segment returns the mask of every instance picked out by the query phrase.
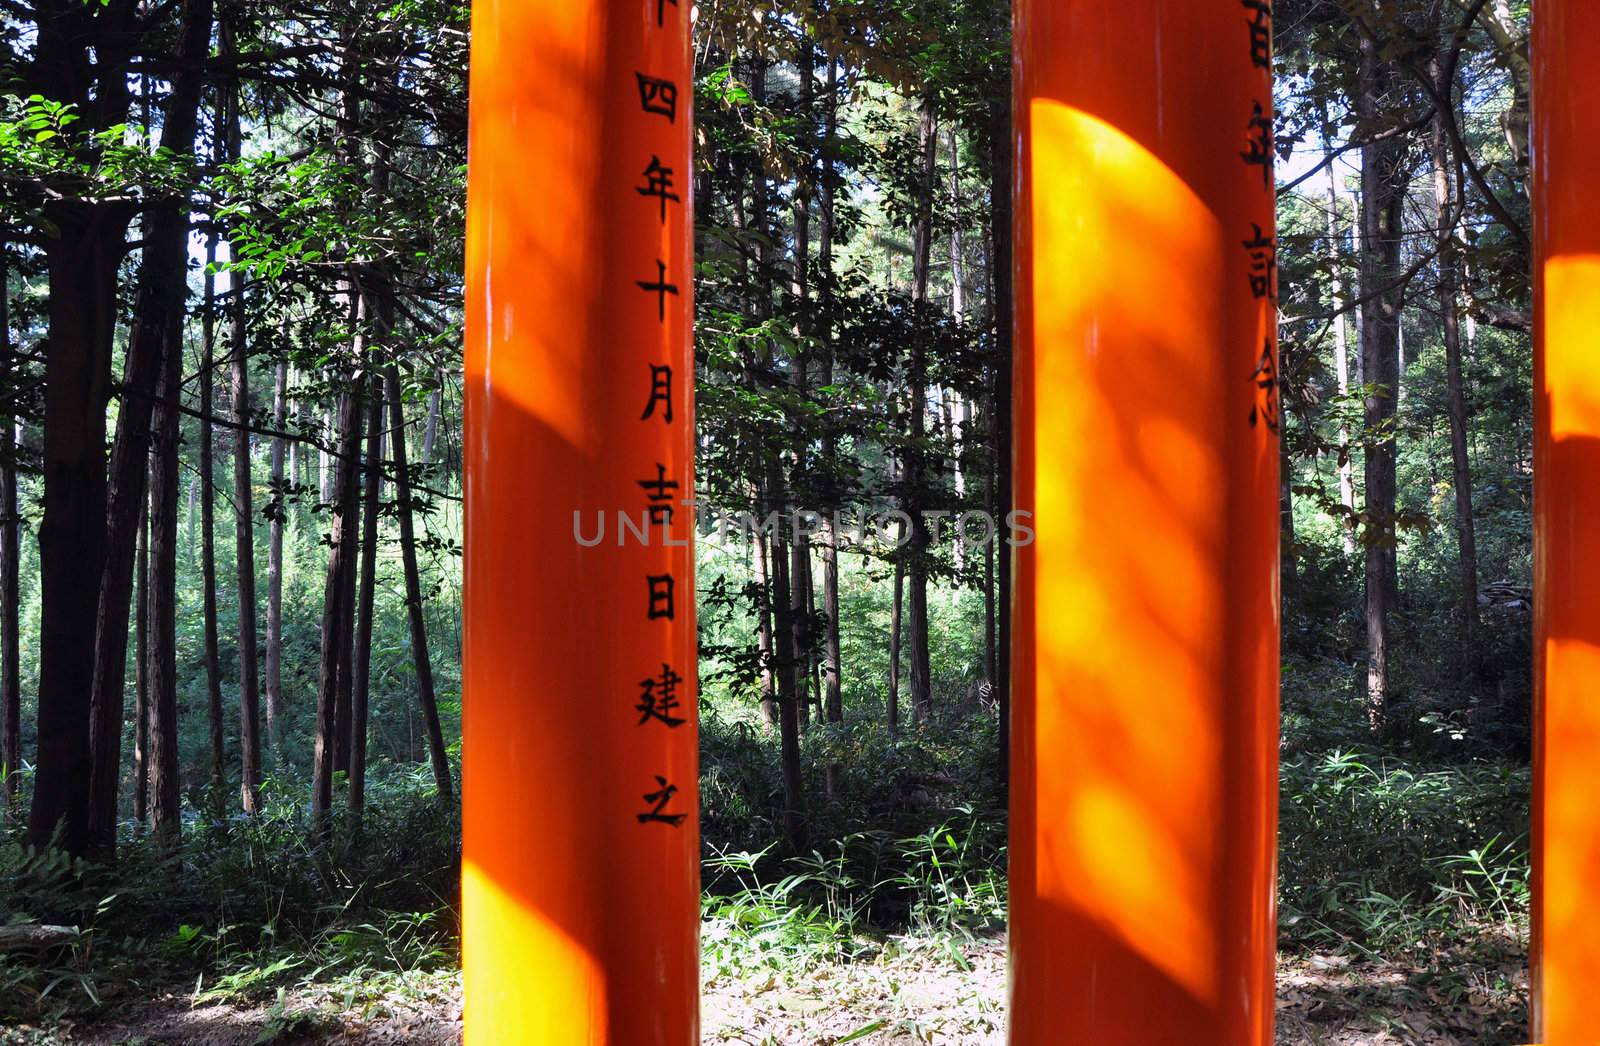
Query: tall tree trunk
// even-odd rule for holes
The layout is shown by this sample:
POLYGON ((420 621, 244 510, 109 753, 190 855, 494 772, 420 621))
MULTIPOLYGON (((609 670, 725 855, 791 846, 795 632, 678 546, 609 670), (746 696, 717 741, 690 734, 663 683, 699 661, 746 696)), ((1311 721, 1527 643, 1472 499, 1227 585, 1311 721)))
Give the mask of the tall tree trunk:
MULTIPOLYGON (((1004 541, 1012 507, 1012 347, 1013 343, 1012 196, 1012 126, 1009 90, 991 97, 989 114, 990 142, 992 296, 996 358, 994 362, 992 437, 995 458, 994 484, 996 543, 1004 541)), ((994 681, 999 728, 998 777, 1003 786, 1008 782, 1010 753, 1011 610, 1012 558, 1009 545, 996 544, 996 665, 994 681)))
MULTIPOLYGON (((831 388, 834 380, 834 361, 832 313, 835 208, 834 165, 832 155, 837 134, 838 62, 830 55, 828 61, 828 97, 821 153, 825 164, 820 184, 819 261, 823 278, 820 296, 825 325, 819 330, 821 378, 824 388, 831 388)), ((829 722, 843 722, 841 664, 842 647, 840 634, 838 535, 834 513, 830 511, 822 530, 824 645, 824 712, 829 722)), ((823 470, 829 494, 828 507, 835 512, 839 507, 837 445, 831 426, 825 432, 823 443, 823 470)))
MULTIPOLYGON (((289 503, 285 500, 276 504, 269 524, 267 621, 266 626, 264 675, 268 745, 281 758, 283 702, 282 697, 282 605, 284 550, 284 526, 289 503)), ((287 407, 288 363, 280 360, 276 367, 273 413, 273 427, 280 432, 286 431, 287 407)), ((271 447, 271 482, 274 498, 285 497, 285 439, 274 436, 271 447)))
MULTIPOLYGON (((780 526, 771 539, 771 601, 774 617, 773 633, 779 712, 780 759, 784 788, 784 830, 786 842, 792 852, 803 853, 806 835, 805 793, 799 754, 799 691, 793 644, 793 614, 788 544, 780 526)), ((772 262, 767 254, 774 239, 769 233, 770 190, 762 159, 756 157, 752 169, 752 228, 756 238, 757 260, 752 314, 760 322, 771 318, 773 305, 772 262)), ((764 493, 768 501, 760 508, 783 515, 789 509, 787 490, 778 454, 767 455, 764 493)), ((766 102, 767 63, 757 58, 751 70, 752 95, 758 107, 766 102)), ((775 373, 771 342, 766 344, 763 362, 766 375, 775 373)))
MULTIPOLYGON (((798 175, 792 198, 793 229, 792 292, 796 324, 796 352, 790 371, 796 400, 803 403, 809 398, 809 338, 814 331, 810 318, 810 216, 814 185, 811 171, 798 175)), ((810 601, 810 540, 805 532, 798 529, 791 537, 791 591, 790 638, 795 665, 800 723, 809 724, 811 707, 809 682, 811 677, 810 601)), ((799 66, 801 119, 805 128, 800 143, 808 156, 815 155, 815 137, 812 124, 815 106, 815 51, 808 36, 800 44, 799 66)), ((795 426, 793 489, 804 489, 809 443, 804 424, 795 426)))
POLYGON ((453 796, 453 784, 439 714, 429 651, 414 529, 413 502, 406 448, 404 408, 398 368, 392 362, 384 371, 392 437, 392 458, 395 467, 402 564, 405 579, 407 611, 418 683, 418 694, 427 732, 430 757, 435 783, 441 798, 453 796))
POLYGON ((250 415, 244 290, 246 286, 240 274, 234 273, 232 369, 234 419, 239 427, 233 435, 235 526, 238 604, 238 626, 240 677, 241 804, 246 814, 259 813, 259 793, 261 778, 260 709, 258 666, 254 540, 254 515, 249 432, 250 415))
POLYGON ((148 667, 149 691, 149 799, 152 824, 156 837, 169 847, 177 843, 181 834, 181 794, 177 696, 176 609, 180 424, 182 389, 181 327, 166 347, 152 431, 149 460, 150 504, 150 539, 148 667))
POLYGON ((345 578, 353 568, 357 540, 356 509, 361 431, 362 386, 352 379, 341 398, 338 416, 338 477, 325 584, 313 759, 311 818, 314 837, 325 838, 331 810, 333 777, 335 772, 336 714, 342 661, 350 646, 349 617, 346 611, 345 578))
MULTIPOLYGON (((20 518, 15 454, 17 448, 14 400, 4 397, 0 401, 14 404, 0 413, 0 792, 8 806, 15 800, 21 756, 20 631, 20 518)), ((12 346, 9 310, 9 258, 7 245, 0 241, 0 389, 18 389, 20 367, 12 346)))
MULTIPOLYGON (((43 448, 44 504, 38 539, 42 601, 39 643, 38 730, 29 836, 41 847, 55 840, 75 855, 90 847, 89 816, 92 803, 92 696, 95 659, 84 650, 95 634, 104 555, 107 497, 106 418, 117 311, 118 273, 134 208, 129 203, 60 198, 44 202, 40 225, 49 229, 44 251, 49 283, 43 448)), ((105 131, 125 121, 130 108, 129 51, 141 37, 137 25, 141 13, 135 0, 107 0, 95 5, 50 5, 49 16, 36 19, 32 61, 11 66, 11 91, 22 98, 35 94, 73 108, 75 136, 105 131)))
MULTIPOLYGON (((1450 147, 1442 113, 1434 114, 1429 143, 1432 166, 1434 204, 1439 253, 1439 278, 1438 295, 1446 359, 1447 410, 1450 429, 1460 591, 1459 608, 1464 674, 1474 689, 1478 687, 1480 658, 1478 647, 1479 619, 1476 539, 1473 506, 1473 488, 1462 349, 1460 289, 1461 284, 1450 147)), ((1430 67, 1439 96, 1454 99, 1455 90, 1440 57, 1435 55, 1430 67)))
MULTIPOLYGON (((1329 210, 1327 224, 1330 258, 1331 307, 1334 314, 1333 325, 1335 367, 1340 397, 1348 397, 1350 392, 1349 341, 1344 295, 1343 234, 1340 218, 1340 197, 1331 141, 1332 128, 1324 116, 1323 123, 1324 157, 1327 168, 1329 210)), ((1341 420, 1339 428, 1339 451, 1338 470, 1341 504, 1347 512, 1342 522, 1344 551, 1347 557, 1354 557, 1357 545, 1354 469, 1348 424, 1341 420)))
POLYGON ((199 466, 201 485, 201 543, 204 651, 209 735, 212 764, 213 802, 222 803, 226 778, 224 744, 223 697, 221 692, 215 551, 214 428, 211 419, 213 414, 215 301, 214 280, 209 268, 215 259, 215 236, 209 239, 206 257, 207 271, 204 277, 204 307, 202 315, 202 355, 199 386, 200 433, 199 466))
MULTIPOLYGON (((91 695, 91 804, 89 820, 90 844, 107 857, 114 852, 121 764, 128 629, 136 546, 146 503, 146 462, 155 395, 166 351, 180 344, 187 288, 188 200, 184 195, 153 199, 144 212, 143 249, 135 307, 135 323, 129 335, 107 498, 105 557, 99 581, 91 695)), ((204 75, 197 63, 208 54, 213 12, 211 0, 191 0, 185 4, 177 60, 185 64, 177 74, 163 114, 161 147, 179 156, 194 156, 204 75)))
POLYGON ((772 588, 770 581, 768 540, 764 530, 757 526, 754 533, 755 582, 760 594, 760 603, 757 608, 758 630, 758 650, 760 657, 761 714, 768 730, 777 730, 779 725, 778 701, 775 686, 775 656, 770 595, 772 588))
POLYGON ((351 749, 348 802, 356 833, 360 831, 364 806, 371 663, 377 558, 379 497, 384 456, 383 418, 384 412, 384 395, 377 382, 373 382, 373 393, 367 408, 366 437, 367 454, 365 464, 361 548, 361 576, 358 597, 355 638, 351 749))
POLYGON ((903 597, 905 570, 902 557, 896 555, 893 573, 893 591, 889 630, 887 699, 886 704, 886 728, 891 737, 898 735, 900 722, 900 672, 903 607, 903 597))
POLYGON ((38 731, 30 837, 37 846, 49 844, 59 831, 59 845, 75 855, 88 851, 92 769, 91 722, 94 658, 85 656, 86 638, 95 635, 104 552, 107 487, 105 442, 117 270, 123 254, 126 219, 119 209, 63 201, 45 210, 60 234, 45 248, 49 273, 49 347, 45 368, 44 511, 38 538, 42 600, 38 694, 38 731))
POLYGON ((136 821, 143 825, 148 819, 150 714, 149 630, 149 499, 147 495, 140 519, 136 571, 136 585, 134 597, 135 641, 135 694, 133 772, 133 810, 136 821))
POLYGON ((914 235, 912 300, 917 316, 917 332, 913 335, 908 380, 910 391, 909 417, 911 446, 908 450, 905 493, 906 510, 911 519, 911 537, 907 567, 910 698, 914 720, 921 724, 932 720, 932 701, 927 594, 928 582, 929 535, 922 514, 922 485, 926 480, 925 455, 921 444, 926 435, 927 349, 923 326, 928 323, 927 308, 933 232, 932 210, 937 154, 937 121, 933 99, 924 100, 919 135, 921 173, 914 235))
MULTIPOLYGON (((1361 269, 1362 297, 1365 303, 1361 344, 1364 380, 1372 389, 1365 401, 1366 436, 1365 482, 1368 531, 1365 536, 1366 625, 1368 662, 1366 699, 1369 724, 1374 733, 1386 727, 1390 695, 1389 662, 1389 617, 1397 600, 1396 559, 1396 444, 1393 426, 1399 377, 1399 331, 1403 300, 1399 284, 1406 145, 1402 139, 1366 143, 1362 149, 1362 216, 1364 247, 1361 269)), ((1376 41, 1363 34, 1357 110, 1366 126, 1379 126, 1381 99, 1389 93, 1395 78, 1376 41)))
MULTIPOLYGON (((234 495, 240 691, 241 806, 250 816, 259 812, 261 773, 260 712, 252 472, 249 428, 251 428, 246 283, 243 273, 235 271, 230 278, 232 293, 231 311, 232 397, 234 419, 239 428, 233 433, 234 495)), ((236 162, 242 157, 242 135, 239 91, 236 85, 228 94, 228 154, 236 162)), ((225 51, 233 53, 232 31, 224 25, 225 51)))

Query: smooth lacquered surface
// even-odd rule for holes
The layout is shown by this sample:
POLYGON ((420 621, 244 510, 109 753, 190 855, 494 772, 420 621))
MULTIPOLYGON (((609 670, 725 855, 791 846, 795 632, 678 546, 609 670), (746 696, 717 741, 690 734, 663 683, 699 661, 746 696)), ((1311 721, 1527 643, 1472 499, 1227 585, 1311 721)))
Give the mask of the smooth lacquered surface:
POLYGON ((1600 206, 1594 183, 1600 167, 1600 6, 1589 0, 1540 0, 1534 9, 1534 90, 1535 282, 1535 758, 1532 988, 1535 1038, 1552 1044, 1600 1042, 1600 807, 1600 508, 1600 206))
POLYGON ((466 356, 466 562, 464 680, 464 944, 466 1041, 481 1044, 684 1046, 698 1041, 698 867, 695 642, 690 510, 675 505, 668 548, 658 525, 647 549, 630 533, 619 549, 615 512, 626 511, 637 524, 650 507, 690 496, 692 442, 689 4, 655 0, 475 0, 473 13, 466 356), (573 536, 576 509, 587 541, 605 512, 604 539, 586 549, 573 536), (664 88, 647 88, 640 75, 677 86, 669 120, 664 88), (664 586, 649 578, 673 578, 673 617, 665 617, 664 586), (653 702, 679 725, 643 712, 653 702), (649 170, 671 168, 670 189, 649 170), (672 283, 679 293, 639 286, 672 283))
POLYGON ((1016 504, 1035 513, 1036 543, 1016 554, 1011 860, 1011 1041, 1018 1044, 1107 1043, 1266 1046, 1272 1041, 1277 728, 1278 486, 1275 307, 1250 281, 1262 240, 1274 235, 1271 172, 1247 160, 1270 106, 1269 71, 1252 59, 1251 13, 1239 4, 1175 0, 1019 0, 1016 9, 1018 170, 1016 399, 1016 504))

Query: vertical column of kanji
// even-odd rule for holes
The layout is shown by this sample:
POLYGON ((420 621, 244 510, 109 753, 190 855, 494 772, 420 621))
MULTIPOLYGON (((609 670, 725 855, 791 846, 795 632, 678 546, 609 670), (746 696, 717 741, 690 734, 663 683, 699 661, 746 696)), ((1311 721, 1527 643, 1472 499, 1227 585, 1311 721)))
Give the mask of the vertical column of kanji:
POLYGON ((1535 646, 1532 1008, 1535 1040, 1552 1044, 1600 1041, 1600 1009, 1594 997, 1600 974, 1600 742, 1600 543, 1595 538, 1600 519, 1600 207, 1594 187, 1600 164, 1600 5, 1590 0, 1539 0, 1533 11, 1533 150, 1535 277, 1535 646))
POLYGON ((688 1045, 698 1042, 698 821, 692 479, 693 418, 690 4, 682 0, 476 0, 473 12, 466 349, 463 886, 466 1023, 469 1043, 688 1045))
POLYGON ((1034 542, 1016 548, 1011 849, 1011 1041, 1019 1044, 1184 1042, 1196 1046, 1266 1046, 1272 1041, 1276 763, 1278 389, 1271 67, 1272 6, 1264 0, 1016 0, 1015 116, 1019 163, 1016 214, 1015 498, 1019 510, 1033 512, 1034 542))

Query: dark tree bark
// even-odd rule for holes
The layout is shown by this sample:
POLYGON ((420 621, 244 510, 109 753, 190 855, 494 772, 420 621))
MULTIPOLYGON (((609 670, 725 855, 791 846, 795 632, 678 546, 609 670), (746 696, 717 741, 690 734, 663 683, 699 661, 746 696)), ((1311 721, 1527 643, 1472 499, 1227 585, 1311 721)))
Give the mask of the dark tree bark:
POLYGON ((208 271, 204 279, 204 307, 202 315, 202 356, 199 385, 200 432, 199 463, 201 494, 201 552, 205 674, 207 685, 207 710, 212 771, 213 801, 221 805, 226 777, 224 740, 223 701, 220 679, 219 635, 216 597, 214 455, 215 435, 212 420, 213 412, 215 304, 214 279, 208 268, 215 258, 215 238, 208 243, 207 258, 208 271))
MULTIPOLYGON (((1012 510, 1012 360, 1013 333, 1012 291, 1012 129, 1009 91, 990 101, 992 303, 996 352, 993 381, 992 442, 994 449, 994 494, 997 543, 1007 538, 1005 526, 1012 510)), ((999 725, 998 775, 1003 787, 1008 780, 1010 753, 1011 628, 1012 557, 1009 544, 996 544, 996 664, 993 682, 999 725)))
POLYGON ((362 514, 361 571, 356 620, 352 712, 352 734, 348 802, 355 828, 359 833, 364 806, 371 662, 377 556, 379 499, 384 455, 383 419, 384 397, 374 381, 366 418, 366 455, 362 514))
MULTIPOLYGON (((233 434, 233 444, 236 574, 238 613, 241 806, 248 815, 259 813, 261 776, 260 706, 254 532, 254 515, 250 439, 250 406, 246 284, 243 273, 235 271, 231 277, 232 294, 231 309, 232 401, 234 420, 239 427, 233 434)), ((240 94, 236 85, 228 94, 228 154, 235 162, 242 157, 240 94)), ((226 53, 234 52, 232 34, 225 24, 223 34, 226 53)))
POLYGON ((322 838, 326 834, 332 803, 332 786, 335 769, 336 717, 341 662, 350 646, 349 618, 346 612, 345 577, 353 568, 357 540, 356 497, 359 475, 362 385, 352 379, 350 388, 342 395, 338 415, 338 477, 325 586, 314 744, 311 816, 314 837, 322 838))
MULTIPOLYGON (((820 189, 819 260, 823 276, 821 298, 824 316, 829 317, 819 334, 821 378, 824 387, 831 387, 834 380, 833 328, 831 324, 834 250, 835 194, 832 156, 837 133, 838 83, 839 63, 831 55, 828 59, 828 96, 825 125, 821 150, 824 166, 820 189)), ((841 674, 842 643, 840 634, 838 536, 832 515, 823 523, 822 536, 824 642, 823 697, 824 714, 829 722, 843 722, 841 674)), ((828 505, 832 510, 840 507, 837 492, 837 444, 830 425, 823 440, 823 467, 829 491, 828 505)))
POLYGON ((764 530, 758 527, 754 534, 754 566, 755 582, 761 599, 757 609, 757 635, 761 669, 760 677, 761 709, 763 720, 769 730, 776 730, 779 726, 778 701, 775 686, 775 657, 770 596, 772 589, 770 581, 768 541, 764 530))
POLYGON ((48 244, 50 344, 46 364, 44 443, 44 511, 38 537, 42 594, 37 749, 29 836, 37 846, 48 845, 59 831, 59 845, 75 855, 88 852, 92 770, 91 719, 94 658, 85 654, 86 638, 95 635, 105 540, 106 498, 106 423, 117 270, 123 253, 126 216, 103 206, 61 202, 46 208, 61 236, 48 244))
MULTIPOLYGON (((793 612, 789 548, 781 527, 771 537, 770 587, 769 600, 774 617, 773 628, 774 662, 779 715, 780 759, 784 790, 784 840, 792 852, 803 853, 806 836, 806 804, 799 752, 799 690, 793 644, 793 612)), ((757 260, 750 312, 760 322, 771 318, 773 305, 773 268, 768 252, 773 241, 768 224, 771 199, 770 188, 762 160, 758 156, 752 164, 752 231, 755 235, 757 260)), ((764 488, 765 502, 758 508, 781 515, 788 510, 787 489, 778 453, 767 453, 764 488)), ((757 58, 751 69, 751 90, 757 105, 765 104, 767 71, 766 61, 757 58)), ((770 341, 761 362, 766 375, 776 372, 770 341)))
POLYGON ((168 331, 174 339, 166 345, 154 417, 149 461, 150 503, 150 540, 148 668, 149 690, 149 799, 152 824, 156 837, 168 846, 178 843, 181 833, 181 797, 177 691, 176 630, 177 560, 182 380, 181 328, 168 331))
MULTIPOLYGON (((29 835, 33 843, 44 846, 54 839, 74 855, 88 852, 93 762, 91 724, 94 660, 84 649, 95 633, 104 553, 107 494, 106 419, 115 328, 117 278, 133 208, 126 202, 93 202, 68 197, 46 201, 42 214, 50 229, 45 250, 49 289, 43 460, 44 508, 38 539, 42 606, 39 646, 38 735, 29 835)), ((72 108, 79 121, 73 130, 84 135, 125 121, 130 103, 128 61, 139 11, 135 0, 110 0, 94 5, 60 5, 37 25, 33 60, 12 90, 21 97, 36 93, 72 108)))
POLYGON ((408 618, 418 683, 418 694, 428 735, 429 751, 436 786, 441 798, 453 796, 453 783, 440 721, 429 650, 414 529, 413 498, 407 461, 404 409, 398 368, 390 363, 384 375, 390 414, 392 437, 392 458, 395 467, 402 563, 405 581, 408 618))
MULTIPOLYGON (((91 718, 92 751, 90 831, 93 846, 107 856, 114 852, 122 749, 128 630, 135 552, 146 501, 146 467, 153 402, 166 350, 182 341, 171 332, 182 327, 187 292, 188 195, 184 194, 153 200, 144 213, 144 243, 135 308, 135 322, 129 336, 107 502, 105 559, 99 582, 91 718)), ((161 146, 177 155, 194 155, 204 74, 197 66, 186 66, 175 76, 163 115, 161 146)), ((208 53, 213 13, 212 0, 190 0, 185 4, 177 56, 180 62, 198 61, 208 53)))
POLYGON ((924 723, 932 720, 932 703, 927 596, 928 578, 929 534, 922 513, 921 487, 926 479, 922 443, 926 435, 927 382, 926 341, 920 329, 927 319, 922 313, 927 304, 933 230, 932 211, 938 139, 935 107, 931 98, 924 102, 919 133, 921 171, 913 250, 913 278, 912 299, 917 311, 918 332, 913 338, 907 379, 910 391, 909 426, 911 444, 906 454, 905 510, 911 517, 911 537, 907 558, 910 702, 915 722, 924 723))
MULTIPOLYGON (((1469 443, 1469 417, 1466 403, 1461 330, 1461 278, 1450 148, 1442 114, 1434 114, 1429 143, 1432 166, 1435 225, 1437 229, 1439 278, 1438 295, 1446 359, 1447 410, 1450 429, 1460 592, 1459 609, 1464 675, 1475 689, 1479 684, 1480 655, 1478 648, 1479 618, 1476 537, 1473 507, 1473 479, 1469 443)), ((1456 92, 1440 58, 1436 55, 1430 65, 1438 94, 1452 100, 1456 92)))
MULTIPOLYGON (((1370 389, 1364 404, 1367 433, 1365 476, 1367 527, 1365 551, 1367 662, 1366 702, 1370 728, 1380 732, 1386 725, 1390 701, 1389 656, 1389 617, 1398 598, 1395 516, 1397 484, 1394 424, 1399 377, 1399 334, 1403 301, 1401 282, 1402 211, 1406 181, 1404 140, 1393 138, 1362 146, 1362 217, 1364 248, 1361 259, 1363 379, 1370 389)), ((1382 99, 1395 88, 1395 77, 1371 34, 1362 34, 1357 113, 1368 126, 1378 126, 1382 99)))
POLYGON ((254 515, 249 432, 250 418, 244 279, 234 274, 232 391, 234 419, 241 428, 233 434, 235 530, 240 680, 241 805, 246 814, 259 813, 261 771, 260 717, 254 541, 254 515))
MULTIPOLYGON (((0 794, 8 805, 14 801, 17 788, 16 772, 21 763, 20 614, 20 526, 16 463, 15 417, 12 409, 0 413, 0 783, 0 794)), ((0 243, 0 388, 16 389, 19 365, 12 346, 9 310, 9 273, 7 245, 0 243)))
POLYGON ((137 553, 135 600, 135 688, 133 778, 133 810, 136 821, 143 825, 148 819, 150 714, 149 632, 149 515, 147 506, 141 513, 137 553))
MULTIPOLYGON (((269 523, 268 568, 267 582, 268 592, 264 675, 268 745, 281 758, 281 734, 283 710, 281 665, 282 657, 282 606, 285 517, 290 508, 285 500, 276 505, 269 523)), ((287 411, 288 363, 280 360, 276 368, 272 426, 280 432, 286 431, 287 411)), ((271 483, 275 497, 281 497, 284 489, 286 441, 281 437, 273 437, 271 447, 271 483)))
POLYGON ((886 727, 891 737, 898 735, 900 722, 900 672, 903 607, 903 596, 905 573, 903 561, 897 550, 893 573, 893 591, 889 630, 887 699, 886 706, 886 727))

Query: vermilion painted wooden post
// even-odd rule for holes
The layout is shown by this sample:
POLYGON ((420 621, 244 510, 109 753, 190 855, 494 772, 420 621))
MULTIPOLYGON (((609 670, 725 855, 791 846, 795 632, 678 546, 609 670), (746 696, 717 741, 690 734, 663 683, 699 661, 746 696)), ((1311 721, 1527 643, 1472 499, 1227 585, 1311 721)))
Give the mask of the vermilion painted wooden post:
POLYGON ((466 1041, 484 1044, 688 1046, 697 1042, 698 821, 694 593, 691 552, 693 412, 689 0, 475 0, 473 15, 466 326, 463 916, 466 1041))
POLYGON ((1274 185, 1271 166, 1270 5, 1242 0, 1018 0, 1016 7, 1016 505, 1034 513, 1035 543, 1016 549, 1011 859, 1011 1042, 1267 1046, 1272 1042, 1277 738, 1279 409, 1275 337, 1274 185))
POLYGON ((1532 1007, 1535 1039, 1552 1044, 1600 1042, 1600 781, 1600 198, 1595 190, 1600 154, 1600 5, 1591 0, 1539 0, 1533 12, 1533 155, 1535 239, 1535 648, 1532 1007))

